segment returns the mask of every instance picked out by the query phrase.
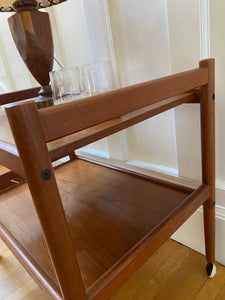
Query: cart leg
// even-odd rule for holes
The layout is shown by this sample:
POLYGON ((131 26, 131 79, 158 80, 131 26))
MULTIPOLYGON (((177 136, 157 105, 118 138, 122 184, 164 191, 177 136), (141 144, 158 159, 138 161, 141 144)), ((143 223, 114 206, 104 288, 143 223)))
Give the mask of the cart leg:
POLYGON ((201 88, 201 131, 202 153, 202 182, 210 186, 210 194, 208 200, 203 204, 204 214, 205 245, 206 253, 206 257, 207 263, 206 270, 209 277, 213 277, 215 274, 215 264, 214 266, 215 258, 215 89, 214 66, 214 59, 208 59, 200 62, 200 68, 207 68, 208 72, 208 84, 201 88))
POLYGON ((214 263, 215 261, 215 207, 214 205, 210 206, 208 201, 206 202, 203 207, 204 213, 204 222, 205 240, 206 260, 207 260, 206 271, 209 277, 212 278, 216 273, 216 267, 214 263))

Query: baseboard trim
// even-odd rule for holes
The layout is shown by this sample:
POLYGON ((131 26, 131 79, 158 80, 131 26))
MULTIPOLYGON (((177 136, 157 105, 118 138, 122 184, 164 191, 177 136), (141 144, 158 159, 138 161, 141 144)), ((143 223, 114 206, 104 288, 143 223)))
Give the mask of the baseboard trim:
POLYGON ((105 158, 109 160, 110 158, 110 156, 108 152, 101 151, 89 148, 83 148, 79 150, 78 153, 83 156, 88 155, 90 155, 96 157, 105 158))
POLYGON ((139 168, 147 169, 152 171, 161 173, 167 175, 175 177, 178 177, 178 169, 173 168, 160 165, 157 164, 147 163, 140 161, 127 161, 126 164, 135 166, 139 168))

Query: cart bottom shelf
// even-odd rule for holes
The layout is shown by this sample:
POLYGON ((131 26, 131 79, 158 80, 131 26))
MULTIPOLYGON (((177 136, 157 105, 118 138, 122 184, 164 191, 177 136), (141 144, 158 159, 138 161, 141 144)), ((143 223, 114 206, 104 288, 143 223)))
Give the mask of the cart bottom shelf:
MULTIPOLYGON (((148 234, 156 230, 174 210, 181 205, 191 192, 191 190, 177 189, 152 181, 148 178, 135 175, 120 171, 80 159, 76 159, 56 168, 55 172, 66 215, 85 286, 89 287, 148 234)), ((3 231, 8 231, 20 244, 29 257, 32 257, 43 272, 57 287, 57 282, 51 262, 27 184, 23 184, 0 195, 0 205, 1 237, 3 231)))

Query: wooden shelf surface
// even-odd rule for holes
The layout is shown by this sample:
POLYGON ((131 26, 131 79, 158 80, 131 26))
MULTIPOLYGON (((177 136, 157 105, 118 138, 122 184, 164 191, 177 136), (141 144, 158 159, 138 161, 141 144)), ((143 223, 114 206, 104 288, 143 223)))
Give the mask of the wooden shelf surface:
MULTIPOLYGON (((191 189, 180 190, 152 182, 146 177, 141 178, 83 160, 77 159, 56 168, 56 176, 62 198, 65 211, 82 274, 86 289, 90 286, 148 234, 156 229, 183 201, 191 193, 191 189)), ((0 214, 2 230, 7 230, 19 241, 27 253, 33 257, 55 284, 57 282, 44 240, 41 229, 26 182, 0 196, 0 214)))

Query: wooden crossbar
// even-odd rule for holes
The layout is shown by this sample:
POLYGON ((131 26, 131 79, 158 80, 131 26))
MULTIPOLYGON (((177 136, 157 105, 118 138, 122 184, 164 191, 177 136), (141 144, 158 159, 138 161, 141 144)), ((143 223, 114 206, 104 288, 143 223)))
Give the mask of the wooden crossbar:
POLYGON ((25 175, 23 167, 16 148, 15 146, 0 141, 0 164, 8 168, 17 174, 23 177, 25 177, 25 175))
POLYGON ((186 92, 190 90, 207 84, 208 80, 208 73, 207 68, 201 68, 172 75, 162 78, 135 85, 116 90, 88 98, 86 98, 44 109, 39 112, 45 135, 46 141, 50 141, 90 127, 114 118, 116 118, 128 113, 147 106, 151 104, 156 103, 166 98, 175 96, 186 92))
POLYGON ((161 101, 140 109, 134 112, 131 112, 121 117, 110 120, 94 126, 84 130, 80 131, 50 142, 48 144, 48 148, 52 161, 53 161, 67 155, 72 151, 82 147, 95 141, 129 127, 165 111, 173 108, 184 103, 189 103, 196 102, 199 98, 196 94, 192 93, 186 93, 186 94, 175 96, 161 101))
POLYGON ((141 266, 156 250, 161 245, 192 215, 197 208, 207 200, 210 190, 210 186, 203 184, 186 198, 177 209, 172 212, 157 228, 148 234, 133 248, 110 269, 91 286, 87 290, 88 299, 97 300, 108 299, 112 296, 116 289, 129 279, 129 274, 133 272, 135 262, 135 267, 137 270, 137 265, 141 266), (136 260, 132 259, 135 255, 136 260))
POLYGON ((0 223, 0 237, 14 255, 20 262, 26 270, 32 277, 44 292, 47 292, 50 297, 55 300, 61 300, 61 294, 58 285, 52 280, 35 260, 24 248, 10 232, 5 228, 3 224, 0 223))
POLYGON ((36 88, 32 88, 24 90, 23 90, 7 93, 1 94, 0 97, 0 105, 4 105, 10 103, 19 101, 31 98, 36 97, 38 96, 38 92, 40 89, 40 87, 34 87, 36 88))

